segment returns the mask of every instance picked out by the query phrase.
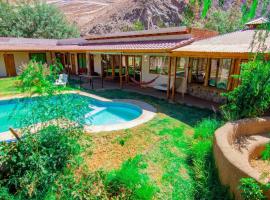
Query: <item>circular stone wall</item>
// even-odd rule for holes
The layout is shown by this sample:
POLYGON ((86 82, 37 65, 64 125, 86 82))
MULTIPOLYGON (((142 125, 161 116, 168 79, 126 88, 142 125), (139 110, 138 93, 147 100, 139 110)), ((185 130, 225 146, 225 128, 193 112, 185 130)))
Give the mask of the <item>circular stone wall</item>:
MULTIPOLYGON (((261 173, 255 169, 250 166, 249 160, 256 150, 261 147, 270 142, 270 117, 266 117, 264 118, 257 118, 240 120, 235 122, 231 122, 226 124, 215 132, 214 151, 215 161, 219 172, 219 176, 222 184, 230 187, 230 191, 235 195, 236 199, 241 199, 240 191, 238 190, 239 184, 240 179, 246 177, 251 177, 257 180, 258 182, 263 183, 267 182, 269 180, 261 180, 261 173)), ((270 199, 270 193, 267 194, 268 199, 270 199)))

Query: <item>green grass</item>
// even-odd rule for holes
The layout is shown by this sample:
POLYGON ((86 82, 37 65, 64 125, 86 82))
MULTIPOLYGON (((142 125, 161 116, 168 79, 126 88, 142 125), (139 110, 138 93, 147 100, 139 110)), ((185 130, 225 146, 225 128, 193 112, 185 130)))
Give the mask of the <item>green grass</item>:
MULTIPOLYGON (((110 141, 112 145, 117 145, 118 149, 109 149, 108 152, 116 158, 121 157, 124 152, 135 151, 132 157, 126 157, 121 163, 119 168, 111 169, 101 165, 93 171, 89 171, 87 162, 77 162, 81 165, 74 167, 68 166, 54 183, 49 186, 46 195, 38 197, 41 199, 144 199, 168 199, 172 200, 207 199, 228 199, 227 190, 220 185, 216 171, 212 154, 213 133, 220 122, 208 120, 200 124, 203 119, 218 118, 214 113, 209 110, 169 103, 167 101, 136 93, 119 90, 102 90, 90 92, 106 98, 115 99, 137 99, 148 103, 157 108, 157 114, 155 118, 149 122, 134 128, 110 133, 102 133, 94 137, 101 138, 101 143, 95 145, 103 145, 106 152, 106 141, 110 141), (140 145, 140 141, 144 141, 144 145, 140 145)), ((14 79, 6 79, 9 84, 5 84, 5 89, 0 90, 4 94, 16 94, 17 90, 11 86, 14 79)), ((89 152, 93 151, 98 147, 93 145, 83 150, 88 154, 83 154, 83 158, 89 162, 97 162, 89 152)), ((78 139, 80 144, 84 144, 91 135, 84 134, 83 137, 78 139)), ((108 157, 113 163, 115 158, 108 157)))
POLYGON ((19 89, 15 87, 16 79, 16 78, 11 77, 13 78, 0 78, 0 97, 3 96, 13 95, 18 94, 20 93, 19 89))

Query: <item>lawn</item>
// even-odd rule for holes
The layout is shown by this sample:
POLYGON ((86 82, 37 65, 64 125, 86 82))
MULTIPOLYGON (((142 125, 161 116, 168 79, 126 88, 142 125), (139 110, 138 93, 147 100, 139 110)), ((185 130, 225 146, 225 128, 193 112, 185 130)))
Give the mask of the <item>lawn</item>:
MULTIPOLYGON (((47 170, 43 174, 47 183, 45 187, 39 186, 38 177, 42 175, 34 175, 41 172, 37 170, 32 171, 24 176, 28 180, 33 174, 34 180, 24 188, 15 197, 19 199, 26 196, 31 199, 83 199, 173 199, 181 200, 189 199, 227 199, 227 190, 220 186, 215 169, 214 162, 212 156, 212 135, 216 127, 214 122, 208 120, 206 125, 197 125, 204 119, 216 119, 215 114, 208 110, 171 103, 145 95, 119 90, 104 90, 100 91, 88 91, 103 97, 114 99, 128 98, 144 101, 156 107, 158 112, 155 118, 149 122, 131 129, 109 132, 105 132, 93 135, 82 134, 76 138, 77 142, 83 149, 79 156, 76 156, 62 169, 56 174, 54 179, 50 178, 50 174, 47 170)), ((6 79, 9 86, 6 86, 2 80, 1 84, 6 88, 1 90, 3 95, 10 94, 16 94, 18 91, 12 87, 12 79, 6 79)), ((60 145, 55 144, 49 148, 55 148, 60 145)), ((3 195, 6 195, 6 190, 2 189, 3 195)), ((19 159, 23 158, 20 153, 19 159)), ((58 141, 68 141, 67 139, 58 141)), ((51 150, 45 152, 55 152, 51 150)), ((55 139, 53 143, 58 142, 55 139)), ((61 152, 65 150, 60 148, 61 152)), ((23 184, 27 183, 23 180, 23 184)), ((53 160, 50 162, 57 162, 53 160)))
POLYGON ((18 94, 20 93, 19 89, 15 87, 16 78, 0 78, 0 97, 3 96, 13 95, 18 94))

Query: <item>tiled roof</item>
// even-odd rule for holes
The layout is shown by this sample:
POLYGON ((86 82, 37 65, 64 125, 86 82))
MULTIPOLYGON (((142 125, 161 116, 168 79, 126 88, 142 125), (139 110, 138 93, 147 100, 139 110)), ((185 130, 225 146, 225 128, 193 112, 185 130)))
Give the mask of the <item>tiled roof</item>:
POLYGON ((166 40, 146 41, 139 41, 125 42, 121 42, 103 43, 89 44, 88 46, 90 50, 138 50, 169 50, 188 44, 192 42, 193 40, 191 37, 190 39, 176 40, 166 40))
POLYGON ((160 50, 167 51, 190 43, 194 40, 191 37, 190 39, 176 40, 167 40, 145 41, 122 42, 106 43, 93 43, 86 45, 88 46, 70 45, 43 45, 21 44, 1 44, 1 41, 0 44, 0 51, 111 51, 118 51, 139 50, 143 51, 150 50, 160 50))
POLYGON ((32 45, 57 45, 58 40, 54 39, 41 39, 27 38, 23 38, 5 37, 0 37, 0 45, 32 45))
POLYGON ((188 31, 187 27, 183 26, 181 27, 175 27, 163 28, 147 30, 137 31, 121 32, 108 34, 96 35, 90 35, 85 37, 85 39, 89 40, 98 39, 109 38, 120 37, 124 37, 141 36, 145 36, 150 35, 148 36, 159 34, 168 34, 181 32, 186 31, 188 31))
POLYGON ((14 45, 15 44, 9 45, 4 45, 0 44, 0 51, 81 51, 86 51, 90 48, 85 46, 69 45, 60 46, 52 45, 20 45, 22 44, 14 45))
POLYGON ((195 42, 191 44, 174 50, 173 52, 217 52, 240 53, 244 53, 255 52, 263 50, 265 52, 270 52, 270 35, 267 37, 264 44, 266 45, 261 48, 259 45, 260 43, 258 39, 259 37, 260 39, 260 35, 267 35, 267 31, 246 30, 242 30, 244 31, 239 31, 226 34, 198 41, 195 42), (254 42, 253 46, 252 42, 254 42))

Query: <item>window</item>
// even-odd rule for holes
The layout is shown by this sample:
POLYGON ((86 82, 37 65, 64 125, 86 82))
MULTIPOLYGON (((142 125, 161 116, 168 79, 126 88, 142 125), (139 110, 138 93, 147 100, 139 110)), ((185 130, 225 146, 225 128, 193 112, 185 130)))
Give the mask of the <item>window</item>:
POLYGON ((190 60, 191 72, 191 82, 194 83, 203 84, 205 80, 205 74, 207 63, 207 59, 203 58, 194 58, 190 60))
POLYGON ((180 57, 182 58, 177 58, 176 63, 176 76, 179 77, 185 77, 185 68, 189 67, 188 66, 188 58, 184 58, 180 57))
POLYGON ((217 88, 222 89, 227 89, 229 74, 230 74, 231 60, 232 59, 221 59, 219 68, 218 72, 217 81, 217 88))
POLYGON ((29 54, 30 60, 31 60, 42 63, 42 64, 46 63, 46 53, 31 53, 29 54))
POLYGON ((168 57, 151 56, 150 57, 149 72, 153 74, 160 74, 167 75, 168 73, 168 69, 169 61, 168 57))
POLYGON ((218 70, 219 60, 217 59, 211 59, 211 63, 210 68, 209 86, 211 86, 215 87, 216 85, 217 79, 216 81, 218 70))
POLYGON ((82 53, 78 53, 77 56, 78 64, 78 68, 86 68, 86 54, 82 53))
POLYGON ((226 90, 227 89, 230 72, 232 61, 231 59, 212 59, 211 62, 209 80, 209 86, 212 86, 217 88, 226 90))

